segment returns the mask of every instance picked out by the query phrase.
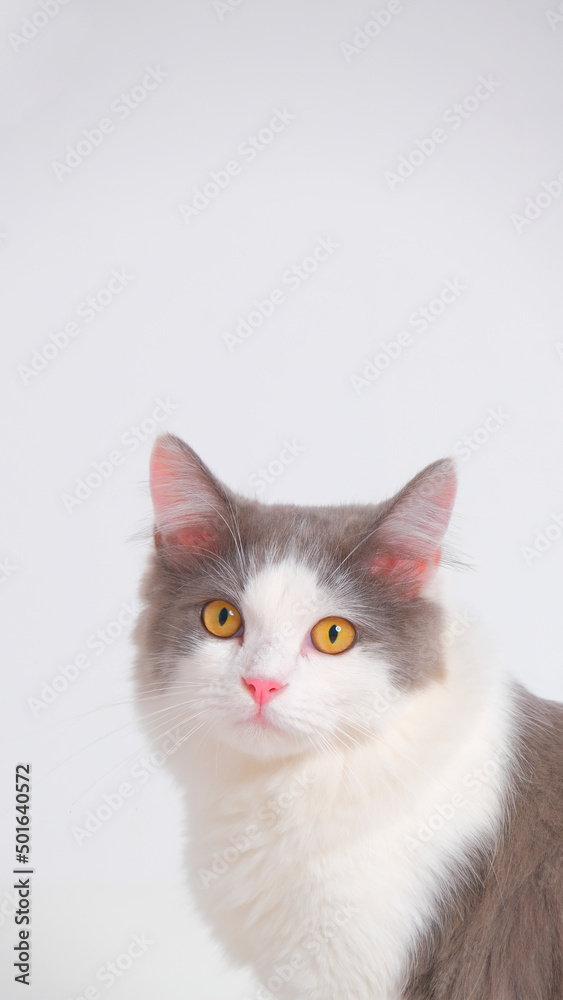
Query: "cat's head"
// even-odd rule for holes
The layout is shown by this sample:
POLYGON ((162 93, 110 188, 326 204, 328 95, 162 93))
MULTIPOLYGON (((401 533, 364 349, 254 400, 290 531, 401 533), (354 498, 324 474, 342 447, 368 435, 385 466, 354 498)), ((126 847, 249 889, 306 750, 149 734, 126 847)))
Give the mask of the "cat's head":
POLYGON ((151 490, 155 513, 154 554, 142 588, 145 607, 136 630, 138 690, 150 701, 154 693, 165 701, 169 719, 203 728, 225 743, 255 756, 284 755, 370 737, 386 725, 387 707, 403 694, 440 679, 443 668, 440 638, 443 622, 434 579, 455 495, 455 468, 448 458, 426 467, 393 498, 380 504, 306 507, 264 503, 239 496, 220 483, 187 444, 170 434, 157 439, 151 459, 151 490))

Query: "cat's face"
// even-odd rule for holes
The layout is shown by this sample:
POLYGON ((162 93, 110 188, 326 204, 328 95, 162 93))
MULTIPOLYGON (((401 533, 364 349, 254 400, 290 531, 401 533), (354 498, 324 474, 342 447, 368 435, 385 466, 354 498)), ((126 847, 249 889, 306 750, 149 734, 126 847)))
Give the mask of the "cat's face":
POLYGON ((156 443, 151 465, 151 486, 155 510, 155 554, 144 583, 145 608, 137 629, 139 691, 158 695, 164 718, 181 721, 253 756, 280 756, 369 738, 390 723, 397 698, 441 676, 440 608, 429 596, 455 492, 454 467, 446 460, 430 466, 392 500, 376 506, 302 507, 263 504, 234 495, 218 482, 187 446, 169 434, 156 443))

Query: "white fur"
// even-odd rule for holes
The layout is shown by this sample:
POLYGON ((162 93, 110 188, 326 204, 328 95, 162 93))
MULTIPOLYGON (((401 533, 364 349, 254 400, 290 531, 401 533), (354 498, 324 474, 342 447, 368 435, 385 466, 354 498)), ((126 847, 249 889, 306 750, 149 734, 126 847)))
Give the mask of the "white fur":
POLYGON ((392 686, 390 666, 356 646, 336 657, 317 652, 308 638, 312 625, 330 613, 353 619, 353 599, 334 605, 334 594, 320 587, 312 571, 289 561, 260 571, 247 588, 241 609, 245 623, 245 640, 210 638, 197 662, 181 662, 171 690, 155 707, 179 702, 178 685, 189 685, 190 715, 203 724, 202 737, 190 737, 172 759, 173 769, 188 795, 190 830, 188 857, 191 880, 202 911, 233 959, 253 966, 262 983, 248 1000, 278 997, 305 1000, 399 1000, 410 948, 429 925, 454 869, 460 871, 471 844, 494 840, 502 815, 511 730, 510 689, 469 642, 475 626, 446 650, 446 678, 406 695, 392 686), (271 677, 287 685, 264 709, 275 728, 253 722, 257 709, 241 679, 245 676, 271 677))

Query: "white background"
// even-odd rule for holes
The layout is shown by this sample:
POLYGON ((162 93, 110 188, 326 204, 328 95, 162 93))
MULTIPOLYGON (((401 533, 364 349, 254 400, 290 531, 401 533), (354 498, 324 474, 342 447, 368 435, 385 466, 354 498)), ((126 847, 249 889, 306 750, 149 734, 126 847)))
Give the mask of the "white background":
POLYGON ((137 933, 155 942, 104 995, 139 1000, 234 1000, 257 993, 249 976, 224 964, 181 887, 181 803, 162 767, 81 847, 71 831, 123 781, 147 751, 135 723, 129 682, 133 652, 125 632, 96 656, 87 640, 134 600, 149 544, 134 537, 151 523, 146 467, 154 434, 168 429, 184 437, 228 485, 251 494, 250 477, 276 460, 287 439, 303 450, 264 490, 261 499, 313 503, 382 500, 427 463, 446 454, 459 454, 460 486, 453 539, 473 569, 459 576, 462 600, 479 609, 509 670, 539 695, 563 698, 561 615, 563 540, 553 516, 563 514, 563 341, 561 287, 563 198, 554 179, 563 169, 563 15, 546 16, 549 0, 405 0, 380 33, 355 34, 384 4, 341 0, 241 0, 229 10, 209 0, 71 0, 44 24, 33 1, 3 0, 1 16, 3 140, 0 215, 4 349, 1 377, 4 482, 0 536, 3 680, 1 897, 6 912, 13 860, 13 768, 18 760, 33 764, 33 987, 13 985, 13 918, 0 918, 1 997, 76 1000, 137 933), (286 300, 246 339, 230 350, 224 336, 277 286, 286 300), (178 209, 234 158, 242 166, 239 175, 187 221, 178 209), (89 651, 88 665, 49 706, 31 707, 62 667, 89 651), (408 318, 439 295, 447 278, 466 290, 422 331, 408 318), (114 268, 131 278, 91 323, 79 318, 80 303, 106 288, 114 268), (320 237, 339 247, 292 291, 281 276, 312 253, 320 237), (118 448, 124 459, 86 500, 68 503, 78 484, 118 448), (269 124, 278 109, 293 117, 249 163, 238 147, 269 124), (55 167, 108 116, 115 128, 71 170, 55 167), (447 137, 402 180, 389 176, 440 126, 447 137), (124 119, 115 109, 145 78, 149 66, 163 79, 124 119), (39 354, 73 320, 81 329, 42 369, 39 354), (381 353, 404 330, 411 339, 389 366, 381 353), (443 120, 449 108, 470 98, 459 128, 443 120), (352 382, 378 354, 379 376, 365 385, 352 382), (480 77, 494 80, 493 92, 473 110, 480 77), (157 424, 150 419, 158 398, 170 401, 172 413, 157 424), (145 420, 146 434, 133 452, 126 431, 145 420), (482 430, 491 408, 504 414, 496 431, 482 430), (461 451, 467 434, 476 450, 461 451))

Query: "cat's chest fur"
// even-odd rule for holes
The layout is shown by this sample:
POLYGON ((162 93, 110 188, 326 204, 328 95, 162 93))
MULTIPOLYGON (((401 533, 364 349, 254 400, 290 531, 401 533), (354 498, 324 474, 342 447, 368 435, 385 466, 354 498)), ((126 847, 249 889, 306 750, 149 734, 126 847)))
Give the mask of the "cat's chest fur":
POLYGON ((188 810, 191 818, 188 865, 195 894, 206 917, 234 959, 258 970, 261 986, 252 999, 275 997, 341 1000, 343 982, 350 1000, 400 1000, 413 950, 437 915, 437 902, 450 887, 452 869, 459 874, 471 845, 493 842, 501 820, 504 784, 503 749, 506 736, 499 740, 499 724, 509 696, 504 689, 492 692, 490 702, 467 730, 463 700, 438 686, 425 692, 425 724, 420 728, 420 703, 415 717, 406 716, 385 745, 372 744, 253 770, 234 754, 210 756, 188 783, 188 810), (465 735, 453 752, 443 753, 443 733, 432 729, 432 720, 447 711, 450 725, 465 735))

